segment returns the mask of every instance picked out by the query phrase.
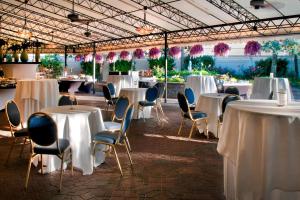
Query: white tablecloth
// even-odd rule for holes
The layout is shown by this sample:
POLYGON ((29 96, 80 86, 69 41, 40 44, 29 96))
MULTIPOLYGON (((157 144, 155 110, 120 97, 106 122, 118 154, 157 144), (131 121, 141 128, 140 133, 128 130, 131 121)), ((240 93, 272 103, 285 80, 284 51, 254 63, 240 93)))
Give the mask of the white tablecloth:
POLYGON ((5 109, 6 103, 8 101, 13 99, 14 98, 16 89, 14 88, 8 88, 10 89, 2 88, 4 89, 0 89, 0 110, 5 109))
MULTIPOLYGON (((73 166, 83 171, 83 175, 88 175, 93 173, 93 166, 96 166, 104 162, 105 154, 101 151, 96 151, 96 158, 95 162, 93 161, 92 142, 92 138, 96 133, 105 129, 101 112, 99 108, 81 105, 76 105, 72 106, 59 106, 47 108, 41 111, 50 115, 54 120, 57 124, 58 130, 58 137, 68 139, 70 142, 72 150, 72 154, 73 166)), ((55 170, 60 169, 60 160, 55 156, 49 156, 43 155, 43 162, 47 165, 46 172, 50 172, 55 170)), ((104 146, 99 146, 100 148, 104 148, 104 146)), ((34 163, 37 164, 37 158, 34 163)))
POLYGON ((187 77, 186 86, 184 87, 188 88, 192 88, 194 92, 195 96, 195 102, 197 102, 200 95, 200 94, 207 93, 216 93, 217 91, 217 89, 214 78, 213 76, 196 76, 192 75, 187 77))
MULTIPOLYGON (((195 110, 207 113, 208 117, 208 130, 213 133, 216 138, 217 136, 217 128, 218 118, 222 113, 222 107, 221 109, 223 98, 229 94, 217 93, 207 93, 205 94, 201 94, 196 105, 196 106, 195 110)), ((202 129, 205 127, 200 127, 198 128, 202 129)))
POLYGON ((250 200, 275 200, 280 199, 285 200, 294 199, 300 199, 300 136, 299 132, 300 128, 300 103, 292 103, 284 107, 278 107, 275 100, 248 100, 242 101, 231 102, 226 109, 217 150, 224 158, 224 192, 227 199, 250 200))
POLYGON ((278 99, 278 93, 280 89, 285 89, 287 92, 289 102, 292 98, 292 95, 289 82, 287 78, 277 78, 259 77, 255 77, 252 90, 251 99, 268 99, 269 96, 272 91, 273 91, 273 99, 278 99))
POLYGON ((39 111, 44 108, 58 105, 59 93, 59 87, 58 83, 56 79, 43 79, 37 80, 29 79, 27 80, 21 80, 17 81, 15 100, 20 110, 23 121, 26 121, 29 116, 33 113, 39 111))
POLYGON ((240 95, 246 95, 247 98, 251 97, 250 96, 252 85, 251 83, 224 83, 223 86, 224 84, 224 89, 225 89, 231 86, 237 87, 239 91, 240 95))
MULTIPOLYGON (((142 111, 139 111, 139 116, 137 116, 138 110, 138 102, 144 100, 145 100, 145 96, 147 88, 122 88, 119 96, 124 96, 128 97, 130 103, 134 104, 134 110, 133 119, 135 119, 143 117, 142 111)), ((150 118, 151 116, 151 107, 145 107, 144 110, 144 117, 146 118, 150 118)))
POLYGON ((137 88, 138 86, 138 80, 135 80, 133 76, 131 75, 109 75, 107 79, 108 84, 110 82, 114 84, 116 91, 116 96, 119 96, 120 92, 122 88, 137 88))

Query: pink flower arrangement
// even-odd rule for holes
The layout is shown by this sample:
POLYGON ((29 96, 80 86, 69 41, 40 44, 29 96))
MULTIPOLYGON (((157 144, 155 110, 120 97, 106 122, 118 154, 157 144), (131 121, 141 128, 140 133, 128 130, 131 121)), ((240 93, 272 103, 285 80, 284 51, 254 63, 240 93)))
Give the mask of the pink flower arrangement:
POLYGON ((199 57, 203 51, 204 50, 202 45, 198 44, 199 45, 194 45, 190 50, 190 56, 193 57, 199 57))
POLYGON ((120 59, 122 60, 126 60, 127 61, 131 60, 131 56, 129 52, 127 51, 121 51, 120 54, 120 59))
POLYGON ((153 47, 155 48, 151 48, 149 52, 149 58, 152 59, 156 59, 160 58, 161 54, 160 48, 159 50, 157 47, 153 47))
POLYGON ((96 63, 103 63, 104 60, 102 55, 100 54, 96 54, 95 57, 96 63))
POLYGON ((93 58, 92 54, 88 54, 84 55, 84 62, 91 62, 93 58))
POLYGON ((84 60, 84 57, 80 54, 79 54, 75 56, 75 60, 76 62, 80 62, 84 60))
POLYGON ((175 47, 171 47, 169 50, 169 56, 173 57, 174 58, 180 58, 181 56, 181 48, 177 46, 173 46, 175 47))
POLYGON ((260 53, 261 47, 260 43, 259 43, 256 41, 248 41, 244 49, 244 54, 247 55, 252 56, 256 55, 260 53))
POLYGON ((139 59, 144 58, 145 54, 144 56, 144 51, 143 50, 138 48, 138 49, 135 50, 133 54, 135 56, 133 57, 139 59))
POLYGON ((214 46, 214 52, 215 56, 225 56, 228 52, 230 49, 229 45, 225 43, 221 42, 214 46))
POLYGON ((109 52, 106 58, 109 63, 114 63, 116 61, 117 57, 115 52, 109 52))

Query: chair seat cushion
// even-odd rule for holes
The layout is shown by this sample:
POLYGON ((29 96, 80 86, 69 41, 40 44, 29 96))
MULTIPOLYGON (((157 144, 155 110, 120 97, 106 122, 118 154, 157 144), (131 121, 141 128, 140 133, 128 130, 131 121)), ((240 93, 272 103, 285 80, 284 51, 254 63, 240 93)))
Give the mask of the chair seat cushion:
POLYGON ((142 107, 153 106, 155 105, 155 102, 141 101, 139 101, 139 105, 144 106, 142 107))
POLYGON ((57 155, 61 153, 59 152, 63 153, 66 149, 70 147, 70 143, 69 140, 65 139, 59 139, 58 142, 58 149, 56 142, 53 144, 49 146, 42 146, 36 145, 34 148, 34 152, 38 154, 44 154, 57 155))
POLYGON ((111 144, 115 144, 118 137, 118 134, 113 134, 112 132, 108 131, 104 131, 97 133, 94 137, 94 141, 98 142, 102 142, 111 144))
POLYGON ((17 137, 24 137, 29 136, 29 133, 27 128, 23 128, 21 129, 20 129, 14 132, 14 136, 17 137))
POLYGON ((121 129, 121 123, 110 121, 106 121, 105 120, 104 125, 106 129, 106 130, 111 131, 116 131, 121 129))
MULTIPOLYGON (((207 117, 207 114, 202 112, 191 112, 192 118, 195 119, 199 119, 207 117)), ((184 115, 185 118, 189 118, 190 119, 189 115, 185 114, 184 115)))

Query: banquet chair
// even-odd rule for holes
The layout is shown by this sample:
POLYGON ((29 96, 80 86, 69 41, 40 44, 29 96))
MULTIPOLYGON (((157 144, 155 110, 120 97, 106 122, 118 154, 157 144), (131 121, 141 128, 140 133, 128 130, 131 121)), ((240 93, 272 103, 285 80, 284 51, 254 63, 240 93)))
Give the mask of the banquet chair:
POLYGON ((224 92, 227 94, 232 94, 239 95, 239 91, 237 87, 233 86, 230 86, 226 88, 224 92))
POLYGON ((209 138, 208 129, 207 114, 203 112, 199 112, 197 111, 191 112, 186 96, 180 92, 178 92, 177 97, 180 108, 181 109, 182 119, 179 130, 178 129, 178 134, 179 136, 184 122, 186 120, 191 120, 192 122, 192 126, 189 134, 189 138, 191 138, 193 132, 194 126, 198 123, 196 122, 204 121, 206 125, 205 131, 207 136, 207 138, 209 138))
POLYGON ((161 103, 164 95, 165 89, 165 84, 160 82, 157 83, 153 86, 156 87, 158 90, 158 92, 157 105, 160 110, 161 114, 162 114, 163 118, 167 118, 166 117, 162 108, 162 107, 161 103))
POLYGON ((109 88, 110 93, 112 97, 115 97, 116 95, 115 87, 113 83, 107 83, 107 87, 109 88))
POLYGON ((27 121, 30 138, 32 140, 31 144, 31 155, 29 161, 26 178, 25 183, 25 188, 27 191, 31 167, 32 162, 34 157, 41 154, 41 172, 43 175, 43 159, 42 154, 50 155, 55 155, 61 160, 60 179, 59 192, 61 189, 62 184, 63 166, 64 161, 67 154, 71 162, 71 170, 73 176, 72 152, 69 140, 65 139, 58 139, 57 130, 57 126, 53 119, 47 114, 41 112, 37 112, 32 114, 27 121))
POLYGON ((220 82, 216 84, 218 94, 219 93, 225 93, 225 89, 223 84, 224 83, 220 82))
POLYGON ((222 114, 218 117, 217 132, 217 136, 218 138, 219 131, 221 126, 223 122, 223 117, 225 112, 226 106, 227 106, 229 102, 240 100, 241 100, 240 96, 234 94, 230 94, 225 97, 224 98, 222 102, 222 114))
POLYGON ((127 131, 130 125, 133 113, 133 104, 130 104, 127 108, 124 117, 122 121, 121 127, 118 133, 119 134, 113 134, 109 131, 102 131, 96 134, 95 135, 93 139, 93 155, 95 158, 96 149, 96 145, 99 144, 103 144, 108 146, 112 148, 114 152, 119 169, 122 176, 123 176, 123 173, 121 165, 117 154, 116 147, 118 145, 125 146, 129 160, 130 160, 130 164, 133 165, 132 159, 130 153, 128 145, 126 141, 127 135, 127 131))
POLYGON ((58 106, 73 105, 77 105, 77 103, 78 105, 77 100, 75 96, 66 95, 64 95, 60 97, 58 102, 58 106))
POLYGON ((28 129, 23 127, 23 122, 22 124, 20 113, 17 104, 12 100, 11 100, 6 103, 5 110, 6 116, 9 123, 11 135, 13 139, 7 158, 5 164, 8 164, 11 154, 16 144, 18 139, 23 139, 23 143, 22 146, 20 153, 20 157, 22 155, 23 151, 29 136, 28 129))
POLYGON ((109 106, 113 106, 115 105, 118 98, 116 97, 112 97, 108 86, 107 85, 103 85, 103 93, 107 103, 107 105, 106 109, 107 111, 109 106))
POLYGON ((144 108, 146 107, 153 106, 153 108, 155 108, 156 113, 158 121, 160 121, 158 114, 158 107, 156 102, 158 98, 158 89, 155 87, 149 87, 151 88, 147 88, 145 98, 145 100, 141 101, 138 102, 138 107, 137 118, 138 118, 140 109, 142 111, 144 123, 145 121, 144 112, 144 108))
POLYGON ((274 95, 273 96, 273 91, 271 91, 268 97, 268 100, 272 100, 274 95))
POLYGON ((184 92, 188 102, 189 106, 189 107, 191 110, 195 110, 195 96, 193 91, 192 88, 185 88, 185 91, 184 92))

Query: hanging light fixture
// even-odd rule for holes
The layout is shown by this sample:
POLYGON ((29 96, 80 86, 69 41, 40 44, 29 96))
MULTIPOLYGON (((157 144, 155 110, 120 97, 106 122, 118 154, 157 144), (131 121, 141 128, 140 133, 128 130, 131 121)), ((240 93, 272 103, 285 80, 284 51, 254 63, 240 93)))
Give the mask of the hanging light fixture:
POLYGON ((57 46, 53 41, 53 37, 54 31, 51 31, 50 33, 51 37, 51 41, 47 46, 47 48, 52 49, 56 48, 57 46))
POLYGON ((150 26, 148 24, 147 26, 146 20, 146 16, 147 6, 144 6, 144 21, 142 26, 136 28, 136 30, 139 34, 144 35, 152 33, 154 29, 150 26))
POLYGON ((25 0, 25 13, 24 26, 22 28, 17 31, 18 35, 26 39, 26 38, 30 39, 32 36, 33 35, 31 31, 29 30, 27 30, 27 11, 26 6, 28 2, 28 0, 25 0))

